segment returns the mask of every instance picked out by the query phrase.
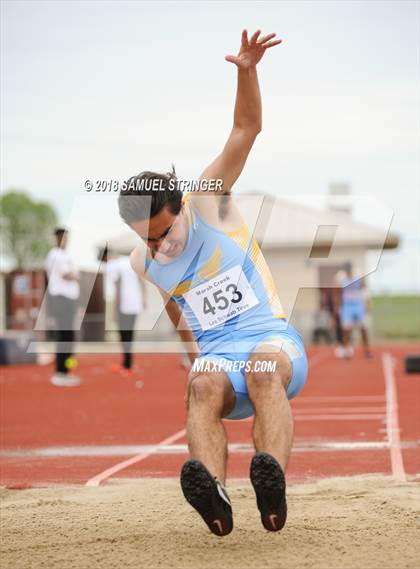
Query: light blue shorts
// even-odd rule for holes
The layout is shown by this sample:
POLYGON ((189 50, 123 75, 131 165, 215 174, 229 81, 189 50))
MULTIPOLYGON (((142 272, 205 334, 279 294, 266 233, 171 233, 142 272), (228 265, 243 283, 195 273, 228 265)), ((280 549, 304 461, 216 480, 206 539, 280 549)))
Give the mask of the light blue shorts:
POLYGON ((236 395, 236 403, 234 408, 224 419, 237 420, 246 418, 254 414, 254 409, 249 397, 245 377, 247 363, 251 355, 260 344, 267 343, 277 346, 288 355, 292 366, 292 376, 287 389, 288 400, 295 397, 302 389, 306 381, 308 370, 308 365, 302 337, 292 326, 288 325, 286 329, 265 331, 254 333, 243 331, 239 331, 231 335, 231 339, 227 339, 224 351, 220 351, 220 346, 215 350, 205 350, 196 361, 195 365, 199 365, 199 362, 210 361, 217 362, 221 370, 225 372, 229 379, 236 395), (239 350, 230 349, 232 345, 237 346, 239 350))
POLYGON ((342 326, 348 328, 359 324, 359 325, 364 323, 366 315, 364 304, 363 302, 355 302, 353 303, 343 303, 341 307, 340 315, 341 321, 342 326))

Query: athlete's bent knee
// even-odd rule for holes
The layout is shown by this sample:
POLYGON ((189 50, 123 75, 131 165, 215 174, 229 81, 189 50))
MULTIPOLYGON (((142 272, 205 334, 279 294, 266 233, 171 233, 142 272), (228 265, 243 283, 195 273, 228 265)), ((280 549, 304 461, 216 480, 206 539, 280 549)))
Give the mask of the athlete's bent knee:
POLYGON ((192 402, 197 403, 219 403, 223 405, 224 387, 220 381, 210 375, 195 375, 191 378, 189 388, 189 396, 188 398, 190 405, 192 402))
POLYGON ((292 366, 289 358, 285 353, 280 352, 276 353, 270 353, 265 355, 262 353, 256 353, 251 356, 251 363, 250 370, 246 375, 246 382, 249 390, 264 389, 271 388, 280 384, 286 389, 290 381, 292 373, 292 366))

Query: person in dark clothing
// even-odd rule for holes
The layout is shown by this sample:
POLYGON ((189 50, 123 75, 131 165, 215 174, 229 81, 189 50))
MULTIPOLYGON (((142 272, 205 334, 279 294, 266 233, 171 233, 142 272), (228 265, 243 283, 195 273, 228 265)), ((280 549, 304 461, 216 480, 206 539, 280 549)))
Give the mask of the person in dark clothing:
POLYGON ((62 228, 57 228, 55 232, 56 246, 49 253, 46 260, 46 267, 48 278, 48 287, 50 310, 55 322, 57 344, 56 359, 56 372, 50 380, 55 386, 76 386, 80 384, 80 379, 70 373, 72 358, 72 351, 74 339, 74 322, 80 290, 78 274, 66 249, 68 238, 68 231, 62 228))

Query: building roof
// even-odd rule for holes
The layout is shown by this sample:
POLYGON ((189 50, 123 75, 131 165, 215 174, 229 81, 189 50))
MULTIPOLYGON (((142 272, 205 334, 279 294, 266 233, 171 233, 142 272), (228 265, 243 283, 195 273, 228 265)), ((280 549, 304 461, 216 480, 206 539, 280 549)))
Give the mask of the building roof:
POLYGON ((321 207, 321 200, 315 198, 311 201, 320 207, 311 207, 298 203, 261 194, 243 194, 238 197, 238 204, 247 222, 256 226, 256 235, 259 242, 263 242, 265 248, 290 247, 326 246, 330 246, 333 238, 335 247, 346 247, 359 246, 368 249, 375 249, 382 248, 389 249, 396 248, 399 243, 399 236, 389 232, 389 226, 392 219, 391 215, 387 218, 385 227, 377 227, 359 222, 353 219, 350 208, 321 207), (257 215, 259 220, 255 225, 257 215))

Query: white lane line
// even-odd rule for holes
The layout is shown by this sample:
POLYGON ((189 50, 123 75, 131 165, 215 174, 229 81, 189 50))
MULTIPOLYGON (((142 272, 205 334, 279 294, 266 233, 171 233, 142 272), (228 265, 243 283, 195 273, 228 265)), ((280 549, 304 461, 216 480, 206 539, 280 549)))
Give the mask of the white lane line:
MULTIPOLYGON (((162 455, 175 454, 188 454, 188 446, 184 444, 150 444, 148 445, 119 445, 56 447, 50 447, 34 449, 2 451, 1 456, 5 458, 32 458, 37 457, 41 458, 86 457, 126 456, 131 454, 144 455, 158 454, 162 455)), ((301 441, 294 444, 293 452, 334 451, 365 450, 390 449, 389 441, 301 441)), ((254 452, 254 446, 249 443, 230 443, 228 447, 229 453, 243 453, 254 452)), ((414 441, 409 441, 403 444, 407 448, 415 448, 419 445, 414 441)))
POLYGON ((394 371, 394 364, 392 356, 388 352, 382 353, 382 362, 385 381, 385 385, 386 405, 387 409, 386 420, 387 434, 390 450, 392 473, 395 478, 400 481, 406 481, 406 477, 401 450, 400 429, 399 425, 398 404, 397 394, 394 371))
MULTIPOLYGON (((339 413, 341 414, 325 413, 319 414, 313 411, 310 414, 293 412, 293 417, 295 421, 308 421, 306 422, 315 421, 358 421, 371 420, 380 421, 385 424, 386 416, 384 412, 380 413, 339 413)), ((255 418, 252 416, 241 420, 241 422, 252 422, 255 418)))
POLYGON ((147 458, 156 452, 156 449, 165 445, 169 445, 185 436, 187 430, 183 429, 159 442, 154 448, 146 452, 134 456, 129 459, 120 462, 98 474, 91 478, 86 482, 86 486, 97 487, 104 481, 116 473, 126 468, 147 458))
POLYGON ((353 407, 347 406, 349 407, 311 407, 299 408, 295 407, 293 408, 294 416, 298 415, 315 414, 329 414, 352 413, 381 413, 385 416, 386 407, 382 406, 369 407, 367 406, 353 407))
POLYGON ((385 395, 374 396, 376 395, 368 396, 305 396, 304 394, 291 401, 292 405, 295 404, 301 404, 306 403, 310 404, 315 403, 342 403, 346 402, 353 403, 378 403, 387 401, 385 395))
POLYGON ((344 421, 348 420, 352 421, 357 420, 384 420, 385 418, 384 413, 376 413, 372 414, 366 413, 361 413, 357 414, 353 413, 354 414, 310 414, 304 415, 294 414, 294 421, 344 421))

